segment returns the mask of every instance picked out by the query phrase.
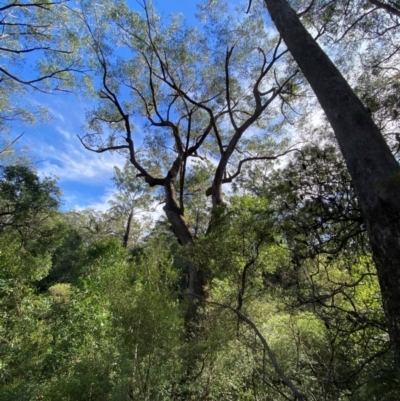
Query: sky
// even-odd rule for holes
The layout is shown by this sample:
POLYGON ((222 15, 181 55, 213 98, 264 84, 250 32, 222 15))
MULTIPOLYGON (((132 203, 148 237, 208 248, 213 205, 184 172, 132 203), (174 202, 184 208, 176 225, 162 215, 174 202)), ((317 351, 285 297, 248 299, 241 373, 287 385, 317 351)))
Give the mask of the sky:
MULTIPOLYGON (((50 122, 44 123, 32 126, 14 125, 12 134, 13 138, 23 132, 24 134, 20 140, 18 146, 28 148, 30 157, 34 162, 39 173, 43 176, 53 176, 57 178, 59 186, 63 194, 62 201, 62 210, 93 208, 104 211, 108 209, 108 202, 112 197, 115 190, 111 179, 113 175, 114 166, 122 167, 125 161, 120 155, 107 153, 97 154, 84 149, 77 136, 84 134, 83 126, 85 118, 85 104, 74 95, 45 95, 37 93, 32 93, 33 102, 46 107, 50 114, 50 122)), ((155 0, 154 3, 158 11, 163 14, 182 13, 189 23, 195 23, 196 0, 155 0)), ((129 0, 134 8, 135 0, 129 0)))
POLYGON ((124 163, 124 159, 116 154, 105 153, 98 154, 88 151, 81 145, 78 136, 84 133, 83 127, 85 115, 85 105, 72 95, 51 96, 51 100, 43 95, 39 98, 50 112, 51 120, 47 123, 24 128, 24 134, 20 141, 20 145, 27 147, 39 173, 43 176, 53 176, 57 178, 58 184, 63 193, 62 202, 62 209, 66 210, 75 209, 93 208, 106 211, 114 190, 111 180, 115 166, 122 167, 124 163))

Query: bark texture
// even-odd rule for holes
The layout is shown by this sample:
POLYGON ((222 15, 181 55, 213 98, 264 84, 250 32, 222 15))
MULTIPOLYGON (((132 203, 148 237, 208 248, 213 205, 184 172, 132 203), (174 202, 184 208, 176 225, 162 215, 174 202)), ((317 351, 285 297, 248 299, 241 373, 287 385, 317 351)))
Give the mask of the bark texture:
POLYGON ((400 370, 400 167, 388 147, 381 133, 373 121, 370 114, 358 98, 336 67, 303 26, 296 13, 285 0, 264 0, 273 21, 291 53, 316 95, 334 131, 345 160, 361 205, 365 218, 382 294, 383 304, 395 357, 396 366, 400 370))

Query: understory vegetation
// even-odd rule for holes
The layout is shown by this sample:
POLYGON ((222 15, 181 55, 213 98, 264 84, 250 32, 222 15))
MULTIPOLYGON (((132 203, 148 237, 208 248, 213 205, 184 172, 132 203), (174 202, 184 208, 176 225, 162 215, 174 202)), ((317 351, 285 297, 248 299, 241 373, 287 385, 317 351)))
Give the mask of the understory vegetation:
POLYGON ((396 400, 400 395, 382 307, 380 292, 359 209, 347 176, 337 151, 329 144, 327 156, 314 161, 321 149, 306 146, 302 154, 257 187, 254 178, 247 193, 232 194, 227 202, 213 213, 213 230, 208 235, 198 234, 194 248, 180 247, 167 221, 159 220, 155 226, 141 227, 142 234, 123 247, 123 229, 112 212, 58 212, 59 192, 54 181, 39 178, 31 167, 15 165, 2 168, 1 186, 1 367, 1 400, 172 400, 176 399, 211 400, 268 400, 291 399, 285 380, 289 380, 310 400, 396 400), (208 277, 208 298, 199 319, 195 337, 188 339, 184 321, 187 289, 187 259, 203 267, 208 277), (310 174, 306 174, 298 165, 309 161, 310 174))

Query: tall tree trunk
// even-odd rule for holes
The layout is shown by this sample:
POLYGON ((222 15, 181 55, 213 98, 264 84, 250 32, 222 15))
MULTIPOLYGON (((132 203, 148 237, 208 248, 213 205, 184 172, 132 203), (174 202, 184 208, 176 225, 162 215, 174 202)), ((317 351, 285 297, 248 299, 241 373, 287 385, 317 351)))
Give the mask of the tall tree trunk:
POLYGON ((354 184, 365 219, 378 275, 389 332, 394 352, 396 366, 400 369, 400 167, 387 145, 381 133, 373 121, 369 112, 363 105, 336 67, 303 26, 296 13, 285 0, 264 0, 271 17, 288 48, 316 95, 334 131, 354 184))
MULTIPOLYGON (((204 306, 207 295, 207 280, 201 268, 189 260, 187 265, 188 283, 188 305, 184 320, 185 324, 185 335, 188 342, 192 345, 191 351, 196 350, 193 346, 201 336, 202 330, 199 311, 199 307, 204 306)), ((181 246, 194 246, 193 236, 185 219, 181 210, 176 201, 176 193, 174 185, 174 179, 170 177, 166 177, 164 184, 164 188, 166 199, 164 210, 175 234, 181 246)), ((179 384, 183 388, 190 388, 187 384, 199 375, 195 373, 198 363, 204 356, 195 351, 189 354, 186 363, 185 373, 179 384)), ((175 399, 184 400, 190 398, 190 390, 186 390, 175 399)))
MULTIPOLYGON (((198 317, 198 307, 202 305, 207 296, 207 280, 201 269, 193 263, 189 261, 188 268, 188 308, 185 317, 185 322, 187 335, 191 337, 194 333, 199 322, 198 317)), ((194 244, 193 237, 188 225, 176 201, 176 194, 173 179, 166 178, 164 187, 166 198, 166 202, 164 209, 166 215, 179 242, 183 246, 190 246, 194 244)))

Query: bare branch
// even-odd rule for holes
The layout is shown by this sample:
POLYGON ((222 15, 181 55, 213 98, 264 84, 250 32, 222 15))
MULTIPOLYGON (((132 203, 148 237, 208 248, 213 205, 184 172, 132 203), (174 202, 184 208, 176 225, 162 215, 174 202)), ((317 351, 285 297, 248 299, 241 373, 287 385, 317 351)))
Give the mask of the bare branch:
POLYGON ((240 288, 238 294, 238 305, 236 309, 237 311, 241 310, 243 303, 243 299, 245 291, 246 285, 246 279, 247 273, 250 267, 254 264, 256 260, 255 258, 251 258, 245 265, 242 272, 241 277, 241 283, 240 288))
POLYGON ((204 141, 211 131, 212 127, 211 121, 204 131, 202 135, 198 138, 197 139, 195 145, 191 146, 188 150, 187 148, 187 154, 188 156, 192 156, 201 157, 197 155, 197 151, 201 146, 204 141))
POLYGON ((25 133, 22 133, 8 144, 6 146, 4 149, 0 150, 0 154, 2 154, 6 152, 21 138, 24 134, 25 133))
POLYGON ((259 87, 263 79, 271 69, 276 61, 278 61, 282 56, 288 52, 287 49, 282 52, 278 55, 277 53, 282 42, 282 38, 280 36, 274 50, 273 55, 271 60, 267 66, 267 61, 266 56, 262 48, 256 48, 263 56, 263 64, 261 68, 261 72, 253 87, 253 94, 255 99, 256 105, 256 109, 260 109, 262 106, 262 102, 261 97, 269 93, 274 93, 275 88, 271 88, 270 90, 264 92, 260 92, 259 87))
POLYGON ((390 13, 395 15, 398 17, 400 17, 400 10, 389 4, 381 2, 380 0, 369 0, 369 2, 373 4, 379 8, 383 9, 390 13))
POLYGON ((246 13, 247 15, 250 11, 252 3, 252 0, 249 0, 248 8, 247 8, 246 13))
MULTIPOLYGON (((51 50, 58 51, 55 49, 50 48, 52 47, 35 47, 27 49, 20 50, 16 49, 12 49, 1 47, 0 46, 0 51, 8 52, 17 54, 28 53, 40 50, 51 50)), ((64 53, 68 53, 70 52, 66 52, 64 53)), ((62 52, 61 50, 60 52, 62 52)))
POLYGON ((10 73, 6 70, 4 68, 0 67, 0 72, 19 83, 25 85, 29 86, 35 89, 44 92, 46 92, 35 85, 34 84, 39 82, 53 78, 60 80, 62 80, 63 79, 57 75, 59 75, 64 72, 75 72, 82 73, 84 72, 71 68, 73 64, 71 64, 70 67, 55 71, 51 73, 32 80, 25 81, 10 73))
POLYGON ((347 28, 341 36, 341 37, 335 40, 335 43, 337 43, 343 39, 351 29, 355 26, 363 19, 368 15, 377 10, 380 7, 377 7, 363 14, 358 18, 348 27, 347 28))
POLYGON ((190 137, 191 130, 192 114, 193 113, 189 112, 188 119, 187 137, 186 142, 185 150, 183 158, 183 165, 181 170, 180 181, 180 199, 179 197, 180 204, 180 208, 182 212, 183 215, 184 212, 184 205, 183 201, 184 191, 184 183, 186 171, 186 167, 188 155, 188 152, 190 137))
POLYGON ((308 7, 303 11, 299 13, 298 14, 299 17, 301 17, 310 11, 313 6, 315 2, 315 0, 311 0, 311 1, 308 7))
POLYGON ((226 52, 225 63, 225 78, 226 94, 226 98, 228 110, 228 112, 231 123, 235 130, 239 129, 238 128, 234 119, 233 113, 232 112, 230 94, 230 87, 229 66, 229 62, 233 52, 235 45, 233 45, 228 51, 228 48, 226 52))
MULTIPOLYGON (((240 319, 246 323, 252 328, 254 332, 261 342, 265 351, 266 351, 274 368, 275 371, 288 388, 291 390, 294 396, 296 401, 306 401, 304 396, 297 388, 291 380, 285 375, 276 359, 275 355, 273 351, 270 347, 266 339, 258 329, 256 325, 250 318, 245 315, 239 310, 227 305, 217 302, 204 299, 204 301, 212 305, 218 306, 224 309, 228 309, 237 315, 240 319)), ((199 298, 199 297, 193 294, 188 294, 190 295, 199 298)))
MULTIPOLYGON (((235 173, 234 174, 229 176, 222 179, 222 184, 230 183, 231 182, 237 177, 240 175, 242 167, 244 163, 252 161, 269 160, 275 160, 290 153, 295 151, 302 152, 300 149, 290 149, 278 155, 272 156, 258 156, 250 157, 243 159, 239 162, 238 167, 235 173)), ((208 188, 206 191, 206 195, 209 196, 212 194, 212 188, 208 188)))
POLYGON ((129 149, 129 146, 127 145, 115 145, 107 147, 94 149, 94 148, 89 147, 84 141, 84 137, 80 137, 78 134, 77 136, 81 143, 87 150, 97 153, 103 153, 109 151, 115 151, 125 149, 129 149))
POLYGON ((23 8, 27 8, 31 7, 33 8, 35 7, 44 9, 49 10, 49 6, 58 5, 63 4, 68 2, 70 0, 63 0, 65 1, 53 2, 45 2, 39 3, 41 2, 35 3, 19 3, 15 2, 2 7, 0 7, 0 12, 4 11, 10 8, 18 8, 16 7, 23 8))

